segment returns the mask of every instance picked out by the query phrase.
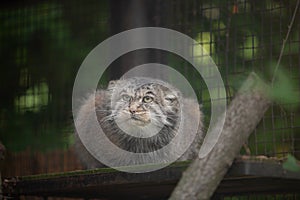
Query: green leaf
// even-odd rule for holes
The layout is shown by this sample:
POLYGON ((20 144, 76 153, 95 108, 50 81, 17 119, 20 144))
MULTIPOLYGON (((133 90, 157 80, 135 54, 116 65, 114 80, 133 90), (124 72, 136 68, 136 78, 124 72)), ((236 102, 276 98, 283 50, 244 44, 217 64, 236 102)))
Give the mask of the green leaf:
POLYGON ((286 161, 283 164, 283 168, 286 170, 294 172, 300 172, 300 165, 298 163, 297 159, 293 156, 289 154, 286 161))
POLYGON ((271 98, 276 102, 280 104, 283 104, 283 106, 288 105, 287 109, 288 108, 295 110, 299 105, 300 94, 299 91, 299 87, 296 81, 291 78, 291 75, 288 75, 286 71, 281 68, 283 67, 279 67, 276 74, 276 79, 274 83, 272 91, 270 93, 271 98))

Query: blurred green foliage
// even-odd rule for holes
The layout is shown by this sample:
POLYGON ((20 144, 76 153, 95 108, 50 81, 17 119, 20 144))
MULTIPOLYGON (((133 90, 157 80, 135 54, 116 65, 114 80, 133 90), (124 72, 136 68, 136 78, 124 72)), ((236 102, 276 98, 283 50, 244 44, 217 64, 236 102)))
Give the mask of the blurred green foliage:
MULTIPOLYGON (((35 2, 0 9, 0 56, 1 60, 0 83, 0 89, 5 96, 0 99, 0 138, 9 150, 20 151, 29 148, 44 150, 55 148, 67 148, 72 142, 72 126, 71 99, 72 87, 77 70, 87 54, 100 42, 109 37, 110 27, 109 20, 112 15, 110 5, 108 1, 91 0, 87 1, 79 0, 73 1, 68 0, 60 2, 55 1, 35 2)), ((214 60, 220 71, 226 86, 227 94, 229 101, 252 70, 263 76, 266 82, 271 82, 274 70, 291 17, 291 11, 295 7, 296 1, 277 1, 273 0, 263 1, 211 1, 205 0, 200 2, 193 12, 186 12, 188 2, 182 1, 175 4, 169 3, 169 7, 165 11, 168 15, 168 23, 166 27, 184 32, 199 42, 207 52, 214 60), (175 13, 173 5, 177 6, 175 13)), ((297 18, 284 51, 273 89, 269 94, 276 102, 266 114, 263 120, 249 140, 250 149, 256 154, 268 154, 273 155, 279 152, 300 152, 300 140, 299 129, 300 125, 299 108, 299 39, 299 19, 297 18)), ((205 116, 205 122, 208 126, 210 118, 210 98, 207 88, 200 75, 187 62, 175 55, 168 54, 167 64, 180 72, 188 79, 198 95, 198 100, 202 103, 205 116)), ((109 81, 109 70, 101 80, 105 82, 109 81)), ((198 53, 196 48, 193 53, 198 53)))
MULTIPOLYGON (((274 76, 275 76, 275 81, 273 85, 273 88, 269 95, 270 95, 273 100, 283 106, 286 109, 295 110, 299 107, 300 92, 299 83, 298 85, 299 80, 294 80, 291 78, 283 67, 284 66, 279 66, 279 68, 274 76)), ((297 73, 294 69, 291 73, 294 71, 297 73)))
POLYGON ((297 161, 295 157, 289 154, 287 157, 287 159, 283 164, 283 168, 289 171, 298 172, 300 172, 300 165, 299 161, 297 161))
POLYGON ((1 60, 0 87, 2 94, 0 106, 0 138, 9 151, 21 151, 27 148, 35 150, 49 150, 57 148, 67 148, 73 140, 70 136, 73 132, 71 106, 72 87, 77 70, 85 57, 93 47, 107 36, 108 30, 107 22, 108 14, 108 1, 92 1, 88 3, 78 0, 74 6, 72 1, 65 1, 60 3, 50 1, 29 3, 25 6, 19 5, 0 9, 0 56, 1 60))

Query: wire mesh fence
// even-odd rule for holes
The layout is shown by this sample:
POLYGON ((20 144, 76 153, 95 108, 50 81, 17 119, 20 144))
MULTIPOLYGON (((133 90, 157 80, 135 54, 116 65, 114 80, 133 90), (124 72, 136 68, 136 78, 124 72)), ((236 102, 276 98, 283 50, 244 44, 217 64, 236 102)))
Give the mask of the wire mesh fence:
MULTIPOLYGON (((264 77, 267 81, 271 79, 277 63, 281 56, 280 67, 282 70, 280 73, 286 74, 286 78, 291 80, 295 85, 299 85, 299 21, 297 18, 300 12, 296 13, 296 17, 293 26, 290 26, 297 2, 287 1, 266 2, 250 1, 228 1, 208 2, 190 1, 186 2, 178 1, 172 1, 173 8, 170 15, 170 27, 183 32, 196 39, 213 58, 222 74, 227 90, 227 94, 229 101, 233 98, 235 92, 244 76, 250 71, 255 71, 264 77), (286 38, 288 31, 291 34, 286 38), (283 47, 284 40, 286 40, 285 46, 283 47)), ((283 97, 280 103, 273 104, 264 117, 262 121, 252 135, 248 143, 252 154, 257 155, 262 155, 279 157, 283 157, 290 153, 299 156, 299 138, 296 133, 299 132, 299 111, 293 107, 298 100, 293 103, 284 102, 283 97)), ((210 100, 202 90, 202 96, 203 104, 210 100)), ((290 92, 290 96, 297 99, 297 90, 290 92)))
MULTIPOLYGON (((72 123, 71 100, 73 83, 78 69, 85 56, 98 44, 111 35, 127 29, 143 26, 159 26, 176 30, 186 34, 199 42, 212 58, 218 67, 224 81, 229 102, 249 72, 254 71, 261 75, 266 81, 271 82, 276 65, 280 59, 277 79, 282 80, 277 89, 280 98, 273 104, 251 136, 247 145, 251 155, 260 155, 281 158, 291 154, 300 160, 300 111, 298 105, 300 101, 298 94, 300 82, 300 11, 295 12, 297 1, 292 0, 266 1, 235 0, 229 1, 205 1, 191 0, 145 1, 143 5, 134 0, 124 3, 116 0, 110 1, 44 1, 44 2, 32 1, 25 2, 17 1, 13 3, 8 0, 0 10, 0 50, 1 62, 0 85, 2 93, 0 100, 0 137, 8 152, 2 171, 3 176, 15 176, 42 173, 68 171, 82 168, 72 151, 72 134, 74 130, 72 123), (139 5, 143 7, 143 13, 139 12, 139 5), (286 87, 294 89, 286 92, 286 87), (296 17, 291 25, 294 13, 296 17), (138 21, 140 15, 144 21, 138 21)), ((197 93, 199 100, 203 105, 206 127, 209 123, 210 109, 210 97, 206 86, 200 76, 194 73, 190 64, 177 56, 166 52, 149 50, 147 60, 126 63, 132 67, 147 61, 158 61, 169 65, 181 72, 190 81, 197 93)), ((119 66, 125 63, 121 58, 120 62, 115 62, 104 79, 118 78, 121 73, 128 70, 128 66, 119 66)), ((272 199, 296 199, 300 197, 295 194, 269 196, 272 199)), ((133 52, 129 60, 140 56, 139 52, 133 52)), ((262 199, 258 197, 246 196, 239 199, 262 199)), ((197 58, 197 52, 195 48, 192 57, 197 58)), ((234 195, 223 199, 237 199, 234 195)), ((246 154, 245 150, 241 150, 241 154, 246 154)))

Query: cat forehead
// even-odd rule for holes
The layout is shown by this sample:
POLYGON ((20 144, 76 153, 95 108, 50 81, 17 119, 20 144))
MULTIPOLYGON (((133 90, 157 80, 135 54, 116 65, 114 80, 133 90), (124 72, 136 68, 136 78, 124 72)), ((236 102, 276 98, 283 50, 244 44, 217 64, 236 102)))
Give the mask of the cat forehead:
POLYGON ((175 88, 169 84, 168 84, 163 81, 154 79, 146 78, 133 78, 129 79, 122 79, 114 82, 113 87, 120 93, 124 92, 133 94, 138 92, 139 93, 144 93, 144 94, 150 91, 156 94, 163 94, 172 96, 176 97, 180 96, 180 92, 175 88))
POLYGON ((147 83, 149 84, 139 85, 131 84, 123 86, 121 92, 122 94, 122 92, 126 92, 131 93, 129 92, 136 93, 140 93, 138 94, 145 93, 146 93, 150 91, 155 93, 155 92, 159 90, 160 87, 157 85, 153 85, 155 84, 147 83))

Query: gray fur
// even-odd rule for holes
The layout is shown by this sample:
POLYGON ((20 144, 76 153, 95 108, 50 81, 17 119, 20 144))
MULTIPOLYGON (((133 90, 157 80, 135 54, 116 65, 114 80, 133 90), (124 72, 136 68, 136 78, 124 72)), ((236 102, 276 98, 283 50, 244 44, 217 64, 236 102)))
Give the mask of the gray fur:
MULTIPOLYGON (((184 134, 190 134, 189 127, 196 123, 195 116, 199 114, 200 120, 197 133, 195 139, 189 148, 178 160, 189 160, 195 158, 199 151, 203 137, 202 131, 203 127, 202 120, 203 117, 199 107, 198 103, 190 99, 183 98, 181 94, 177 89, 170 85, 161 81, 145 78, 133 78, 123 80, 111 81, 106 90, 98 90, 96 93, 89 96, 80 109, 76 119, 77 125, 87 133, 93 130, 89 123, 89 118, 91 118, 93 109, 96 109, 96 113, 98 121, 107 137, 118 147, 130 152, 139 153, 153 153, 157 150, 172 142, 172 140, 179 131, 179 124, 182 114, 179 105, 183 107, 187 119, 182 119, 187 130, 184 130, 184 134), (135 132, 135 136, 140 134, 140 137, 135 137, 128 133, 128 131, 135 132), (95 97, 95 106, 91 103, 95 97), (159 132, 154 135, 152 131, 159 132), (148 137, 151 133, 153 136, 148 137)), ((86 149, 80 140, 76 131, 75 133, 75 150, 79 158, 88 169, 105 166, 95 159, 86 149)), ((128 164, 136 164, 132 161, 128 161, 128 164)), ((172 151, 176 152, 176 144, 172 151)))

